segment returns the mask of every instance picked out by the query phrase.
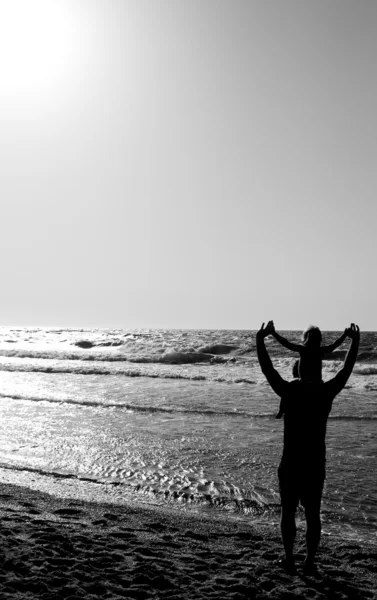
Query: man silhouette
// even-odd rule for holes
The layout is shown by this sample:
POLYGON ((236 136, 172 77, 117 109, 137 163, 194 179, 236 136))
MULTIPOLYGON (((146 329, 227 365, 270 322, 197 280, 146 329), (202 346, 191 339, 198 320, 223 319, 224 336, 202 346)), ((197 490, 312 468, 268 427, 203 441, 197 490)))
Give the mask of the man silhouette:
POLYGON ((281 377, 274 367, 265 346, 264 339, 274 331, 273 321, 269 321, 266 327, 262 326, 256 335, 257 355, 263 372, 273 390, 284 402, 285 409, 284 418, 284 435, 283 452, 278 470, 279 488, 281 499, 281 534, 286 557, 280 561, 281 566, 290 571, 295 568, 293 553, 293 549, 296 532, 295 514, 300 501, 304 509, 306 521, 306 542, 307 552, 304 568, 308 570, 315 568, 314 561, 321 534, 320 508, 325 475, 326 449, 325 440, 327 420, 332 407, 332 402, 344 387, 353 369, 357 355, 360 337, 359 327, 353 324, 345 331, 352 342, 342 367, 330 381, 314 383, 303 378, 288 382, 281 377))

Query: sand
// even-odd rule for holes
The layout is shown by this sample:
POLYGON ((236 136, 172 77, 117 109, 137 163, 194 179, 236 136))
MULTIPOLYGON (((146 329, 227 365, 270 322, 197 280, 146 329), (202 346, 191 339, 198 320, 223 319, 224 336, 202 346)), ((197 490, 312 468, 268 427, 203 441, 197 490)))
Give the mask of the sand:
POLYGON ((318 572, 310 575, 305 574, 299 561, 304 558, 304 541, 300 531, 297 547, 298 568, 296 573, 290 575, 273 563, 281 554, 281 543, 278 530, 267 525, 255 527, 250 523, 231 522, 223 518, 216 519, 161 507, 143 508, 85 501, 70 498, 60 499, 53 495, 17 485, 0 484, 1 539, 0 558, 0 600, 41 598, 46 600, 71 599, 165 598, 195 600, 206 599, 246 599, 353 598, 377 598, 377 546, 364 546, 328 537, 323 539, 318 556, 318 572))

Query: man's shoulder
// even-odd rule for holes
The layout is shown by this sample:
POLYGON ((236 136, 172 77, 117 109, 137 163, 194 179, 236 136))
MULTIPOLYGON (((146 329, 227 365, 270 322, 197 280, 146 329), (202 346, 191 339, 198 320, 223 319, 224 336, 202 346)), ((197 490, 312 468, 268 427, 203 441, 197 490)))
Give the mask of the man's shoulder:
POLYGON ((316 383, 311 382, 309 383, 305 382, 298 378, 296 378, 287 383, 287 392, 293 394, 295 393, 315 395, 320 394, 324 394, 330 392, 330 390, 323 381, 316 383))
POLYGON ((312 382, 312 381, 308 382, 304 381, 303 380, 299 378, 295 378, 288 382, 291 387, 295 386, 305 388, 312 388, 321 389, 327 382, 320 381, 316 382, 312 382))
POLYGON ((294 389, 302 384, 301 380, 298 378, 296 378, 288 382, 289 387, 293 389, 294 389))
POLYGON ((300 379, 297 378, 290 381, 287 381, 286 384, 285 395, 288 396, 294 396, 295 394, 300 392, 302 388, 302 383, 300 379))
POLYGON ((336 379, 336 377, 333 377, 333 378, 323 383, 324 389, 324 393, 328 396, 334 398, 339 394, 342 389, 343 389, 344 385, 339 386, 339 384, 336 379))

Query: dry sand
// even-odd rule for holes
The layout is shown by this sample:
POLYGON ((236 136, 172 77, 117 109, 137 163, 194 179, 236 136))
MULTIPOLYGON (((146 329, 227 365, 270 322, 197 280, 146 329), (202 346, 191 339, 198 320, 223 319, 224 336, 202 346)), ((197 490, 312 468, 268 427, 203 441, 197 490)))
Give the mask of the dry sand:
POLYGON ((288 574, 273 563, 282 553, 279 532, 273 528, 192 515, 156 507, 150 509, 65 499, 19 486, 0 484, 1 537, 0 560, 0 599, 42 599, 46 600, 71 599, 165 598, 194 600, 207 599, 284 599, 315 598, 348 599, 377 598, 377 548, 324 537, 318 556, 318 574, 306 575, 299 563, 304 557, 304 545, 301 532, 298 541, 298 567, 295 575, 288 574))

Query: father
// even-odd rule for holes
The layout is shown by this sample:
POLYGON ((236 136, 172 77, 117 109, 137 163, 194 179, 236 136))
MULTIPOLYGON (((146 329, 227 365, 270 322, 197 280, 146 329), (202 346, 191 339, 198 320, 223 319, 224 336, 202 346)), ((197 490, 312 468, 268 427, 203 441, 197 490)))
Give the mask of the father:
POLYGON ((257 353, 262 371, 275 393, 283 399, 285 408, 284 423, 284 444, 282 458, 278 469, 279 485, 281 500, 281 533, 286 557, 280 563, 282 567, 288 570, 294 570, 293 548, 296 532, 295 514, 300 501, 305 511, 306 523, 306 540, 307 554, 304 569, 315 569, 314 560, 321 534, 320 508, 325 475, 326 449, 325 441, 327 420, 332 407, 332 402, 344 387, 353 369, 357 355, 360 337, 359 327, 353 324, 345 331, 352 342, 343 366, 330 381, 314 383, 305 379, 295 379, 289 382, 283 379, 273 366, 265 346, 264 339, 274 331, 273 321, 269 321, 266 327, 262 326, 256 337, 257 353))

